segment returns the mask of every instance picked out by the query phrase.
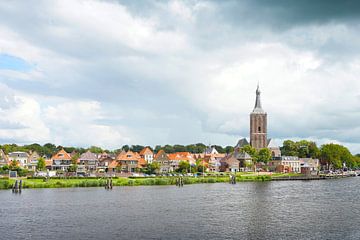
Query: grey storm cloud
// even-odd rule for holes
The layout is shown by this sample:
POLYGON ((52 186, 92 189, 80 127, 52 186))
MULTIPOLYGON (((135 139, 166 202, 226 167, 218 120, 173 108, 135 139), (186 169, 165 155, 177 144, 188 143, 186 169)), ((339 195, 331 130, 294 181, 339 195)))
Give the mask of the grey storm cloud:
POLYGON ((269 116, 269 129, 271 136, 280 139, 295 137, 337 140, 346 143, 355 143, 353 151, 360 151, 358 119, 360 111, 359 85, 357 77, 360 72, 359 61, 359 31, 360 1, 263 1, 259 0, 231 1, 120 1, 36 1, 0 3, 0 53, 18 57, 29 63, 32 69, 27 72, 0 71, 0 83, 22 98, 22 102, 7 111, 14 118, 32 116, 25 125, 29 129, 35 122, 38 127, 27 136, 18 130, 10 137, 12 127, 22 125, 20 121, 5 120, 0 128, 0 139, 25 139, 30 142, 35 130, 43 133, 38 141, 53 141, 57 143, 82 145, 91 144, 115 147, 122 144, 152 144, 210 142, 218 144, 234 144, 238 138, 248 136, 248 114, 252 110, 256 85, 259 80, 263 91, 263 105, 269 116), (31 111, 25 115, 15 109, 29 109, 38 112, 37 118, 31 111), (79 127, 86 130, 90 137, 75 133, 79 127))

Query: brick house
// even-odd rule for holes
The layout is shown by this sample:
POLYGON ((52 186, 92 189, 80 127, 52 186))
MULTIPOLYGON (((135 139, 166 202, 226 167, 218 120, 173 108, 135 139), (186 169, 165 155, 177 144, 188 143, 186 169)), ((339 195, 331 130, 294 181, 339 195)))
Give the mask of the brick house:
POLYGON ((160 166, 159 173, 166 173, 170 172, 170 168, 171 168, 170 164, 170 160, 168 156, 164 151, 165 150, 160 150, 155 156, 153 160, 153 162, 155 162, 159 163, 160 166))
POLYGON ((149 164, 152 163, 154 157, 154 153, 153 152, 149 147, 146 147, 142 150, 141 150, 139 154, 141 158, 143 158, 146 162, 147 163, 149 164))
POLYGON ((134 172, 138 171, 137 170, 140 166, 139 162, 141 157, 140 156, 138 153, 135 153, 129 150, 129 151, 126 152, 124 151, 121 152, 117 155, 116 160, 118 163, 120 167, 122 172, 130 173, 134 172))
POLYGON ((67 171, 71 164, 72 164, 72 160, 70 154, 68 153, 63 149, 62 149, 59 151, 51 157, 52 165, 52 170, 58 170, 67 171))

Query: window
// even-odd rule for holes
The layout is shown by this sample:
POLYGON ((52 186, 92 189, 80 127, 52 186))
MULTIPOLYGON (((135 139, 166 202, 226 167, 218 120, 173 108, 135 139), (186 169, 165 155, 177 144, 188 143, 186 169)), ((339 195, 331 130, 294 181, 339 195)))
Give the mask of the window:
POLYGON ((258 129, 258 132, 261 132, 261 127, 259 125, 258 129))

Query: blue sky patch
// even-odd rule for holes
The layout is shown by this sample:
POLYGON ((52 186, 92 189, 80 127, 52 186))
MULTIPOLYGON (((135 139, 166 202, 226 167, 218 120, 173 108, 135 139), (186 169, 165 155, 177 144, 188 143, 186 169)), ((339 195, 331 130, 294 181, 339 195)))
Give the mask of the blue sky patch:
POLYGON ((5 54, 0 54, 0 69, 12 70, 17 71, 27 71, 31 69, 33 67, 29 63, 20 58, 5 54))

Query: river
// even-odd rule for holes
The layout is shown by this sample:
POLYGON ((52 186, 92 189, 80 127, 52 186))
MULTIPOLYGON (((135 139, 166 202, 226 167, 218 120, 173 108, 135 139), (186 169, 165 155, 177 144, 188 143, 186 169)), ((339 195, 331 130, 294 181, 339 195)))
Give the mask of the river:
POLYGON ((102 188, 40 189, 26 189, 20 194, 14 194, 9 190, 0 190, 0 239, 148 239, 313 239, 360 239, 360 177, 334 180, 267 182, 250 182, 233 185, 221 183, 213 184, 186 185, 182 188, 171 186, 116 187, 109 191, 102 188))

